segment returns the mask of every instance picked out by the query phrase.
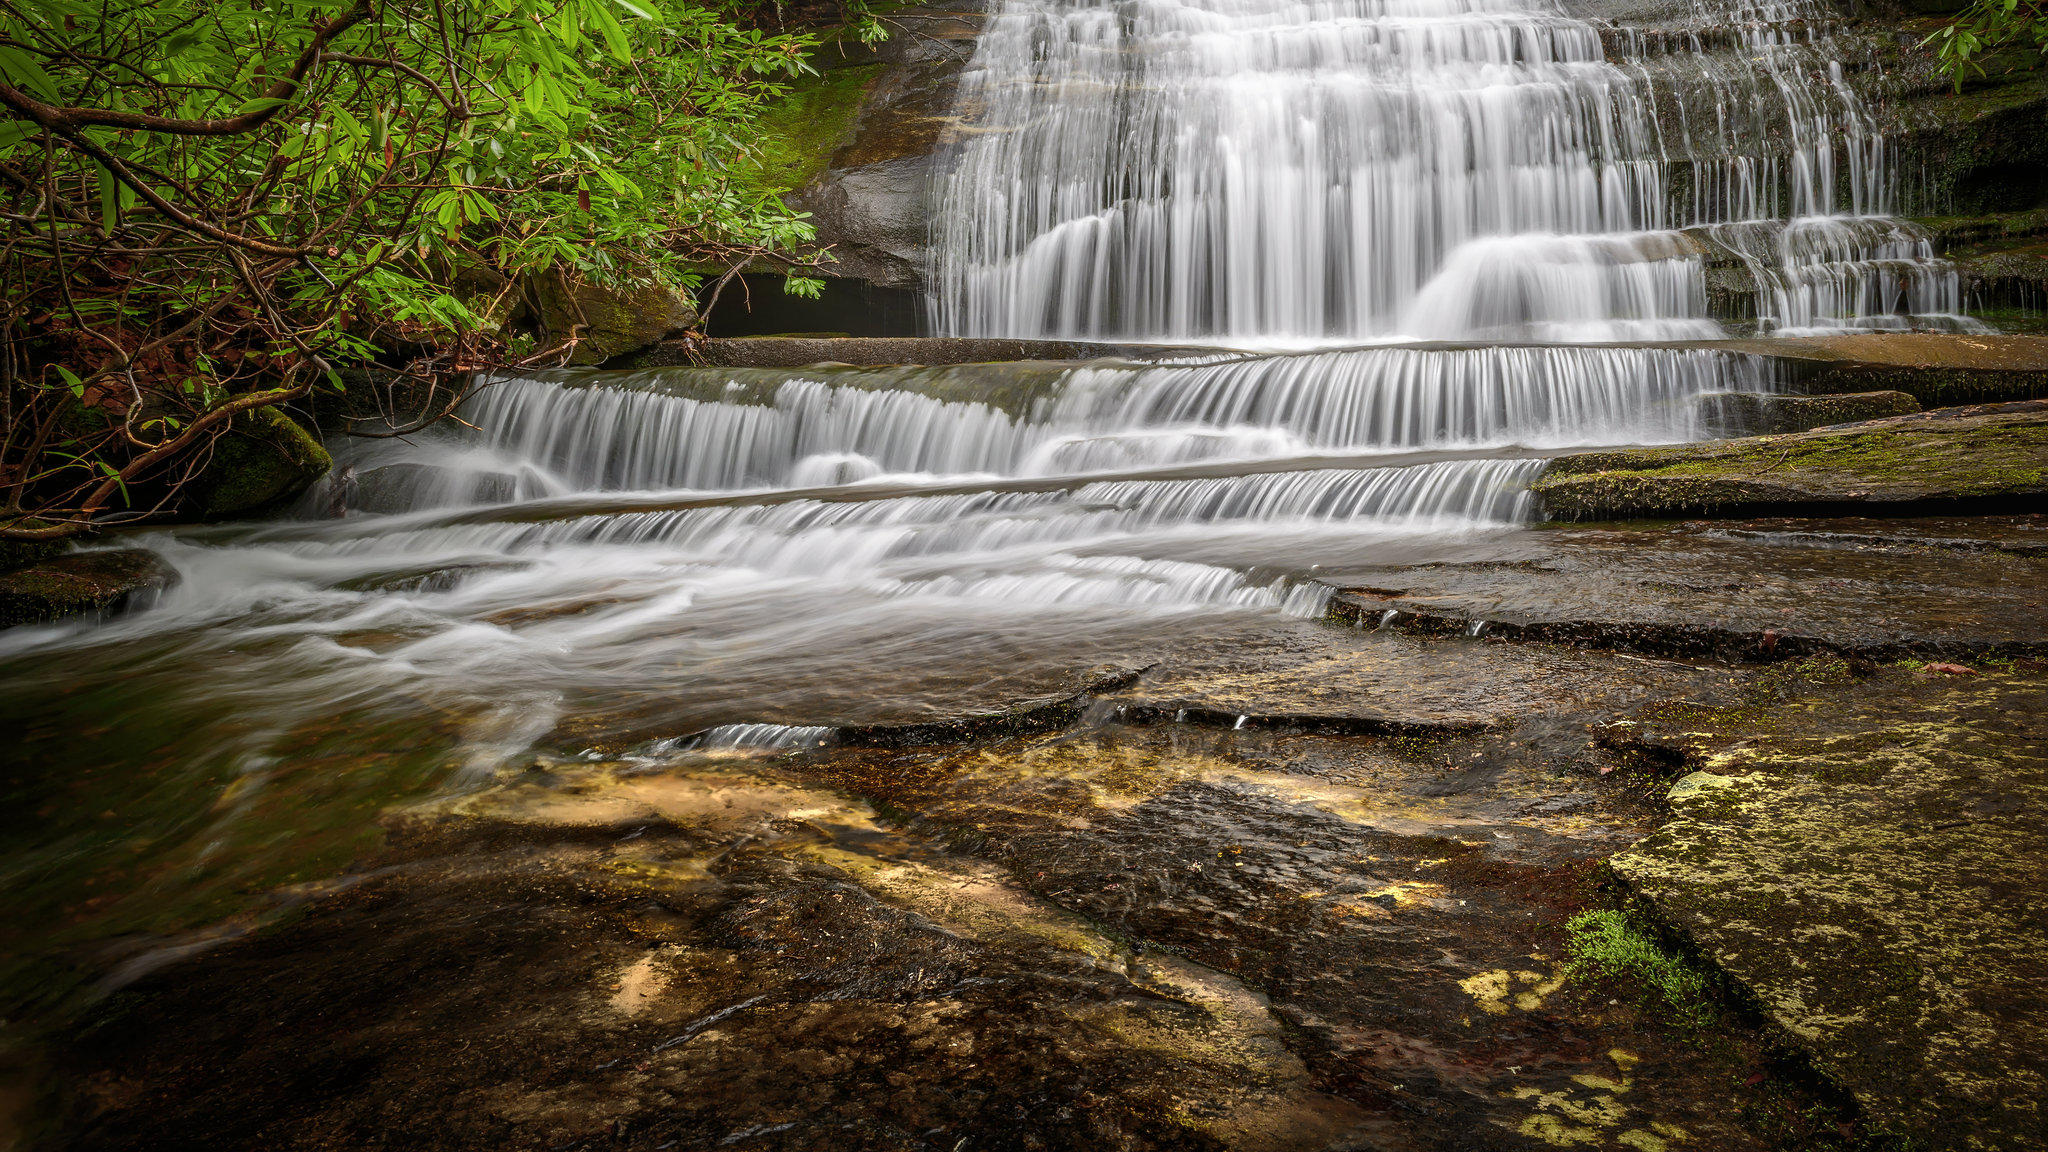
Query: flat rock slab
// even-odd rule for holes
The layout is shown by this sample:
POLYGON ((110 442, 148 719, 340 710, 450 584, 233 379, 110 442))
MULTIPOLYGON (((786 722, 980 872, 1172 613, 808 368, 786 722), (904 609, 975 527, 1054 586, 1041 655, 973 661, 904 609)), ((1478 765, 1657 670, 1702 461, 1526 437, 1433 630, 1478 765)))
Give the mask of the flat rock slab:
POLYGON ((1978 335, 1933 333, 1867 333, 1735 341, 1743 347, 1773 354, 1881 365, 1989 370, 2048 371, 2048 338, 2033 336, 1978 335))
POLYGON ((1332 601, 1332 614, 1362 625, 1594 645, 1665 655, 1775 660, 1827 652, 1887 659, 1904 657, 1963 658, 2048 652, 2048 563, 2035 548, 2045 541, 2042 516, 1991 519, 1743 521, 1623 528, 1550 527, 1501 539, 1494 554, 1413 568, 1351 569, 1325 577, 1342 590, 1332 601))
POLYGON ((1588 707, 1596 699, 1612 707, 1616 696, 1668 691, 1684 696, 1685 670, 1674 680, 1666 668, 1626 667, 1566 650, 1422 639, 1395 632, 1336 627, 1325 624, 1280 622, 1225 644, 1206 644, 1167 654, 1125 690, 1105 698, 1125 719, 1333 733, 1410 735, 1455 733, 1507 727, 1529 717, 1588 707))
POLYGON ((796 367, 826 363, 862 366, 941 365, 1021 361, 1066 361, 1170 355, 1215 354, 1215 349, 1189 349, 1158 345, 962 337, 816 337, 784 336, 716 338, 691 342, 671 341, 658 344, 614 365, 623 368, 702 365, 729 367, 796 367))
POLYGON ((1922 676, 1886 688, 1777 709, 1760 727, 1731 714, 1690 716, 1686 726, 1724 735, 1725 746, 1670 793, 1674 820, 1611 863, 1620 876, 1756 998, 1766 1015, 1831 1078, 1851 1091, 1877 1128, 1911 1138, 1914 1148, 2037 1149, 2047 1142, 2048 1036, 2048 820, 2048 688, 2037 675, 1922 676))
POLYGON ((1940 510, 2009 511, 2048 507, 2048 400, 1966 409, 1945 409, 1793 434, 1565 456, 1552 463, 1533 486, 1549 517, 1576 521, 1693 515, 1830 514, 1866 508, 1894 513, 1926 513, 1940 510))

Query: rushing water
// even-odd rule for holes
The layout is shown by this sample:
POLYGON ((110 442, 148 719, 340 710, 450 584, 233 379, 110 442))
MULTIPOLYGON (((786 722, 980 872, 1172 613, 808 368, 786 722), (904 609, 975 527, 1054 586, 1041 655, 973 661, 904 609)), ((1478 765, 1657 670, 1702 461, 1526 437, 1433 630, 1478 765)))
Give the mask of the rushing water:
MULTIPOLYGON (((285 519, 134 534, 182 577, 153 607, 120 618, 0 632, 0 696, 15 732, 0 881, 25 896, 16 931, 80 949, 225 913, 240 895, 322 875, 364 845, 375 811, 393 798, 588 749, 659 756, 812 746, 848 725, 916 723, 1073 688, 1178 641, 1322 611, 1325 567, 1454 556, 1463 541, 1512 532, 1533 514, 1527 489, 1547 450, 1698 437, 1719 393, 1769 391, 1776 383, 1760 360, 1715 350, 1568 346, 1573 339, 1718 336, 1702 280, 1710 259, 1746 263, 1762 286, 1753 309, 1775 327, 1910 325, 1954 310, 1954 280, 1909 227, 1887 218, 1883 137, 1813 40, 1777 31, 1805 9, 1758 10, 1714 42, 1633 37, 1509 0, 1225 0, 1210 6, 1001 0, 960 99, 980 123, 947 175, 935 296, 947 328, 970 333, 1213 337, 1275 345, 1393 334, 1523 341, 1458 349, 1379 346, 1265 355, 1220 350, 1173 360, 920 368, 562 372, 494 382, 452 424, 409 438, 342 445, 338 470, 285 519)), ((0 949, 6 974, 42 963, 18 943, 0 949)))
POLYGON ((1576 341, 1713 337, 1705 275, 1716 260, 1746 270, 1756 287, 1750 308, 1763 329, 1963 327, 1957 278, 1920 231, 1890 217, 1893 177, 1881 126, 1846 80, 1831 15, 1815 0, 1702 0, 1653 37, 1602 26, 1539 0, 1000 0, 963 82, 964 131, 935 216, 937 325, 945 333, 1096 337, 1141 336, 1298 342, 1388 336, 1576 341))

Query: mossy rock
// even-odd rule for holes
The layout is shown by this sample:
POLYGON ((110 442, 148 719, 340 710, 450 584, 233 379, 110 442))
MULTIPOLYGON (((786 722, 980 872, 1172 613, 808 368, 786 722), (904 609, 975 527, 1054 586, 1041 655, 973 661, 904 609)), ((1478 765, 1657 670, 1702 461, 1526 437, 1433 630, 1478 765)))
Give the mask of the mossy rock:
POLYGON ((651 281, 607 287, 548 274, 535 277, 528 285, 544 344, 557 345, 575 334, 577 341, 567 362, 575 366, 593 366, 647 347, 696 325, 698 311, 689 295, 674 287, 651 281))
POLYGON ((1707 424, 1723 434, 1770 434, 1800 432, 1837 424, 1911 414, 1921 410, 1921 404, 1909 394, 1894 391, 1813 396, 1800 396, 1748 393, 1726 393, 1701 398, 1701 414, 1707 424))
POLYGON ((2032 509, 2048 504, 2048 402, 2036 401, 1971 409, 1947 409, 1790 435, 1762 436, 1669 447, 1586 453, 1555 460, 1532 487, 1552 519, 1586 520, 1836 511, 1916 512, 1963 507, 2032 509))
POLYGON ((1950 675, 1898 670, 1876 684, 1786 700, 1757 719, 1734 721, 1703 712, 1687 718, 1688 739, 1700 744, 1706 769, 1680 779, 1669 795, 1673 820, 1612 861, 1615 872, 1668 928, 1690 941, 1734 982, 1787 1045, 1807 1052, 1817 1071, 1853 1095, 1873 1129, 1912 1148, 2013 1152, 2042 1148, 2044 1117, 2048 916, 2039 861, 2048 844, 2036 813, 2048 795, 2048 690, 2038 673, 1950 675))
POLYGON ((826 171, 835 153, 850 141, 870 83, 884 70, 881 64, 828 69, 793 86, 786 96, 762 111, 756 125, 757 152, 753 160, 738 169, 735 175, 761 188, 778 192, 801 189, 826 171))
POLYGON ((68 546, 67 542, 59 540, 22 540, 0 539, 0 572, 8 572, 34 564, 64 552, 68 546))
POLYGON ((325 448, 301 426, 275 406, 266 406, 235 416, 229 431, 214 443, 211 461, 186 492, 186 507, 204 519, 224 518, 262 510, 293 498, 327 473, 334 462, 325 448))
POLYGON ((72 616, 116 612, 172 585, 178 577, 151 552, 137 549, 69 553, 0 575, 0 628, 41 623, 72 616))

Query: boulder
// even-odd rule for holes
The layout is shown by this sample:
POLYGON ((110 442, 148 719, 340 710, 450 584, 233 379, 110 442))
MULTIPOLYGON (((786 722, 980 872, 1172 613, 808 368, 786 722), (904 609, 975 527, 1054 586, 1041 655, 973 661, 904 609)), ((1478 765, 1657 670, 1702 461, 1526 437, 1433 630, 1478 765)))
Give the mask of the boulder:
POLYGON ((857 50, 845 63, 858 65, 865 79, 844 134, 818 172, 787 199, 791 206, 811 214, 818 247, 828 250, 827 276, 862 280, 883 287, 913 288, 923 283, 931 225, 930 191, 948 131, 954 123, 953 100, 959 74, 970 55, 983 18, 976 5, 939 3, 891 13, 891 22, 903 30, 873 49, 857 50))
POLYGON ((76 615, 118 612, 136 606, 176 582, 177 575, 150 552, 139 548, 67 553, 0 575, 0 628, 46 622, 76 615))
POLYGON ((698 320, 693 298, 680 290, 651 280, 609 287, 570 278, 553 272, 532 277, 527 286, 542 346, 555 346, 574 337, 576 342, 567 359, 568 365, 595 366, 621 355, 642 349, 693 327, 698 320))
POLYGON ((259 511, 292 499, 327 473, 333 460, 319 441, 277 407, 267 406, 236 416, 229 431, 215 441, 209 463, 181 494, 183 505, 202 518, 217 519, 259 511))

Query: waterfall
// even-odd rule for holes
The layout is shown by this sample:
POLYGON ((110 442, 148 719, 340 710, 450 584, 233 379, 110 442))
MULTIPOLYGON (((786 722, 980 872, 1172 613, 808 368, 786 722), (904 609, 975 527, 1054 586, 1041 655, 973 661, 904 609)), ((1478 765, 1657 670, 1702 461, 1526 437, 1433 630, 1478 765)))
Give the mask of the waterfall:
MULTIPOLYGON (((1688 349, 1599 349, 1524 346, 1435 351, 1383 348, 1281 356, 1238 356, 1196 365, 1105 363, 1058 367, 1010 412, 987 403, 935 397, 932 371, 807 368, 770 387, 713 369, 660 369, 631 374, 562 373, 496 382, 471 401, 463 417, 480 431, 456 446, 428 452, 377 441, 349 453, 355 507, 382 512, 504 502, 590 490, 737 490, 822 487, 905 478, 1061 476, 1196 463, 1380 450, 1679 441, 1701 434, 1699 401, 1715 393, 1770 390, 1772 375, 1756 357, 1688 349)), ((329 507, 334 495, 324 488, 307 497, 308 509, 329 507)))
POLYGON ((937 329, 959 335, 1317 341, 1388 337, 1570 341, 1699 338, 1722 334, 1707 310, 1706 271, 1715 262, 1745 269, 1757 288, 1749 309, 1761 330, 1973 326, 1958 313, 1957 276, 1917 229, 1889 217, 1892 179, 1882 127, 1847 81, 1826 11, 1814 0, 1700 0, 1688 18, 1653 35, 1593 23, 1532 0, 1000 0, 960 85, 960 128, 936 199, 933 290, 937 329))

